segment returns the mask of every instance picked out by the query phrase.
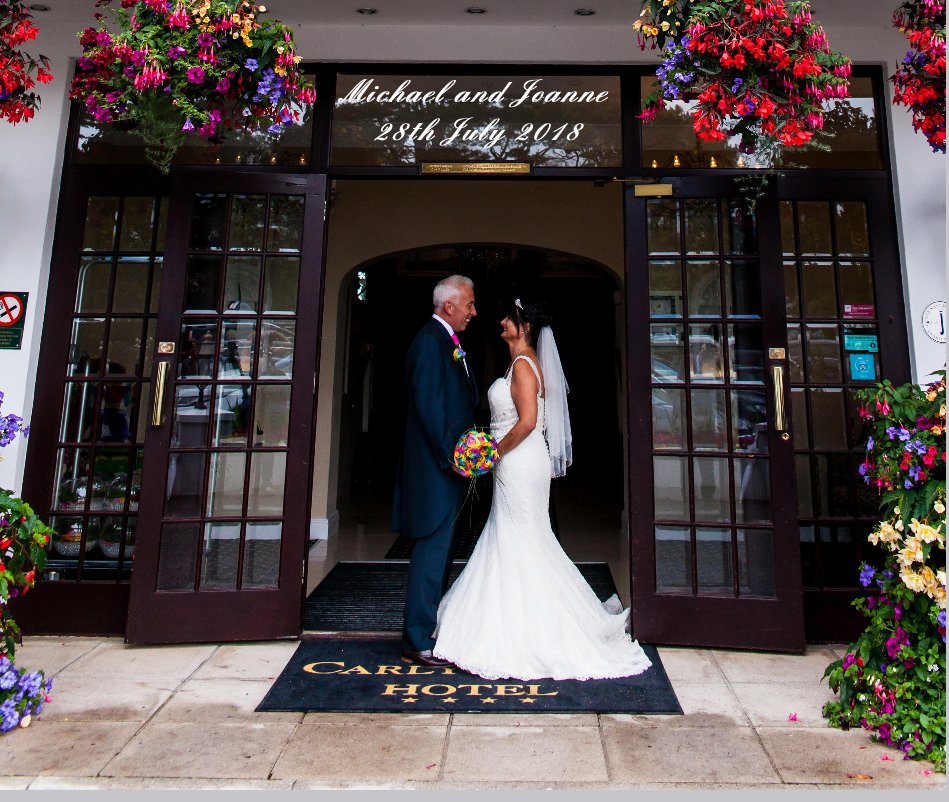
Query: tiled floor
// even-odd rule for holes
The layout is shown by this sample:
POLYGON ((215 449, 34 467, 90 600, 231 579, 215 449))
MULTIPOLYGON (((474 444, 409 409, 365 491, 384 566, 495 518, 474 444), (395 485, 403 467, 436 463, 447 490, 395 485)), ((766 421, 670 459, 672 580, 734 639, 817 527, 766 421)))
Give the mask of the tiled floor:
POLYGON ((812 646, 803 656, 660 647, 659 652, 685 713, 681 716, 569 714, 372 714, 254 713, 254 709, 296 649, 296 642, 187 646, 129 647, 119 639, 30 637, 16 653, 22 667, 45 670, 54 676, 53 702, 31 726, 1 736, 0 789, 173 789, 177 788, 304 789, 694 789, 880 789, 945 790, 945 777, 925 773, 929 764, 902 760, 861 731, 842 732, 825 727, 819 708, 832 694, 820 680, 825 665, 839 655, 839 649, 812 646))

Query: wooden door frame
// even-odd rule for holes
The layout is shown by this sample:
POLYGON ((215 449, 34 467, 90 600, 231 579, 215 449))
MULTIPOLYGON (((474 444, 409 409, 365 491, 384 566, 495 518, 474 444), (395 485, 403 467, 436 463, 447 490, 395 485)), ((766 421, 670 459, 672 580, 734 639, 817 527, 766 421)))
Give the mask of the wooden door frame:
MULTIPOLYGON (((646 344, 650 343, 649 289, 646 208, 647 198, 636 198, 629 187, 625 195, 627 354, 647 354, 647 358, 628 359, 627 382, 629 444, 630 573, 633 629, 636 636, 651 642, 775 651, 803 652, 805 644, 796 522, 796 495, 792 444, 780 440, 772 425, 769 440, 770 481, 772 489, 780 482, 792 490, 782 494, 772 493, 773 553, 775 568, 775 595, 773 599, 656 594, 655 568, 651 375, 646 344), (779 566, 791 564, 794 568, 782 571, 779 566), (777 464, 785 467, 780 474, 775 469, 777 464)), ((758 259, 761 273, 763 364, 768 366, 767 348, 788 346, 782 298, 769 297, 764 287, 776 280, 783 287, 780 230, 774 182, 757 208, 758 259)), ((721 198, 738 196, 735 184, 728 175, 673 178, 674 198, 721 198)), ((773 388, 767 376, 763 388, 766 394, 770 421, 774 420, 773 388)), ((785 383, 785 409, 789 406, 788 387, 785 383)))
MULTIPOLYGON (((131 643, 160 643, 254 640, 297 637, 302 629, 302 619, 310 506, 317 378, 319 366, 319 337, 323 306, 326 176, 251 172, 222 175, 179 175, 171 199, 161 305, 155 341, 178 341, 194 194, 204 192, 286 193, 289 186, 299 186, 306 199, 298 294, 297 323, 288 443, 297 442, 301 461, 287 464, 283 519, 290 504, 304 502, 304 509, 295 511, 300 524, 300 533, 283 531, 278 589, 201 592, 199 617, 195 615, 196 591, 162 591, 158 600, 156 591, 164 494, 156 491, 166 483, 171 430, 167 423, 160 428, 150 427, 146 437, 143 482, 153 489, 141 499, 140 512, 141 520, 157 522, 149 534, 140 527, 128 611, 125 639, 131 643), (250 610, 240 610, 242 604, 250 605, 250 610)), ((171 393, 165 393, 165 421, 170 418, 171 393)), ((156 354, 153 374, 160 359, 156 354)))

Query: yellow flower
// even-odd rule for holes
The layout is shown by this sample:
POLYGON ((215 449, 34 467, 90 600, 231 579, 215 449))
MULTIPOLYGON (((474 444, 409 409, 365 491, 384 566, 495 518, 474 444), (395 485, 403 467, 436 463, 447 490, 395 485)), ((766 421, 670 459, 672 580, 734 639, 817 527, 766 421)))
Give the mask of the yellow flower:
POLYGON ((927 591, 928 595, 934 600, 941 609, 946 609, 946 590, 944 586, 939 586, 937 585, 927 591))
POLYGON ((916 538, 926 543, 937 542, 941 540, 941 534, 938 530, 927 524, 917 524, 913 531, 914 531, 916 538))
POLYGON ((913 562, 922 562, 924 558, 922 550, 922 544, 918 538, 912 537, 905 540, 904 547, 899 556, 901 562, 905 564, 909 564, 913 562))
POLYGON ((940 514, 944 514, 946 510, 945 505, 941 501, 937 499, 934 504, 934 510, 940 514))
POLYGON ((670 27, 670 23, 668 21, 664 21, 661 23, 661 27, 663 31, 668 31, 670 27))
POLYGON ((638 31, 642 26, 642 19, 635 21, 632 26, 634 29, 638 31))
POLYGON ((920 576, 909 567, 905 566, 900 571, 900 578, 907 587, 915 592, 923 592, 925 589, 925 584, 920 576))
POLYGON ((928 589, 935 586, 937 584, 936 575, 929 566, 923 566, 918 572, 921 579, 925 584, 928 589))

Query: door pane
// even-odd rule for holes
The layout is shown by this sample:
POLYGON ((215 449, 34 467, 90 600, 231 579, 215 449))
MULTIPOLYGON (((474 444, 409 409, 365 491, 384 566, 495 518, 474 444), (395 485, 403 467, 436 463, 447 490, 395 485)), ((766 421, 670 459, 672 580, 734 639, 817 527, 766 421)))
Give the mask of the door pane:
POLYGON ((792 256, 796 253, 795 242, 794 209, 792 201, 780 201, 780 208, 781 233, 782 241, 782 251, 785 256, 792 256))
POLYGON ((282 523, 278 521, 271 522, 248 522, 247 526, 241 588, 276 588, 278 584, 280 555, 282 532, 282 523))
POLYGON ((844 394, 842 388, 813 388, 808 391, 810 396, 810 406, 813 423, 813 447, 817 449, 837 449, 842 450, 847 448, 846 435, 846 425, 844 407, 844 394))
POLYGON ((286 467, 286 452, 254 452, 251 459, 250 484, 248 495, 248 515, 260 516, 281 515, 283 511, 286 467))
POLYGON ((83 251, 112 251, 114 247, 118 216, 119 198, 111 196, 93 196, 88 199, 83 241, 83 251))
POLYGON ((802 201, 797 204, 798 235, 800 246, 800 253, 806 255, 832 255, 832 247, 829 204, 824 201, 802 201))
POLYGON ((669 457, 653 457, 655 517, 659 519, 686 520, 690 517, 688 505, 689 493, 688 468, 687 458, 669 457))
POLYGON ((757 230, 755 217, 753 213, 749 212, 746 202, 740 199, 723 199, 722 204, 725 253, 735 255, 753 255, 757 253, 757 230))
POLYGON ((138 373, 138 362, 141 355, 143 342, 142 337, 143 320, 138 317, 133 318, 112 318, 109 332, 108 363, 106 369, 106 375, 128 375, 133 376, 138 373))
POLYGON ((694 484, 693 493, 694 494, 695 520, 728 522, 731 518, 729 503, 730 497, 729 482, 728 459, 716 457, 693 457, 694 484))
POLYGON ((165 516, 173 518, 201 516, 203 506, 204 484, 206 460, 206 453, 174 453, 170 455, 167 482, 167 493, 165 509, 165 516))
POLYGON ((685 376, 684 355, 684 347, 682 343, 682 325, 651 325, 651 379, 654 383, 677 382, 684 381, 685 376))
POLYGON ((245 383, 237 384, 218 385, 216 393, 215 416, 212 446, 246 446, 252 405, 253 385, 245 383))
POLYGON ((65 389, 60 437, 62 442, 89 442, 92 438, 97 389, 96 384, 91 382, 67 382, 65 389))
POLYGON ((101 374, 103 350, 105 336, 105 320, 101 318, 78 318, 74 320, 70 350, 69 368, 72 375, 81 376, 96 376, 101 374))
POLYGON ((161 534, 157 589, 161 591, 182 590, 190 590, 194 588, 200 524, 196 523, 163 524, 161 534))
POLYGON ((807 449, 809 446, 808 427, 808 416, 806 404, 805 392, 805 388, 791 388, 791 424, 794 440, 794 447, 797 449, 807 449))
POLYGON ((241 523, 210 522, 204 525, 204 534, 200 590, 236 590, 241 523))
POLYGON ((841 298, 842 305, 854 305, 874 307, 874 294, 871 265, 869 262, 841 262, 839 271, 841 298))
POLYGON ((175 401, 171 443, 172 447, 206 447, 208 438, 210 410, 213 406, 213 390, 210 384, 178 384, 175 389, 175 401))
POLYGON ((865 204, 861 202, 835 202, 838 255, 844 256, 869 256, 869 239, 865 204))
POLYGON ((775 593, 773 539, 773 529, 737 529, 739 580, 739 595, 774 597, 775 593))
POLYGON ((217 347, 217 324, 214 320, 187 321, 182 325, 178 359, 178 378, 211 378, 214 372, 217 347))
POLYGON ((254 446, 271 447, 286 446, 288 441, 289 414, 291 397, 291 385, 258 385, 257 393, 253 442, 254 446))
POLYGON ((207 511, 207 516, 238 517, 242 515, 243 507, 246 454, 242 452, 216 452, 211 454, 207 511))
POLYGON ((142 314, 146 308, 146 297, 149 285, 149 274, 150 262, 148 257, 127 257, 119 259, 116 263, 115 287, 112 308, 113 312, 123 313, 142 314))
POLYGON ((259 372, 259 378, 266 379, 286 379, 292 375, 295 343, 296 322, 283 319, 264 319, 262 323, 259 372))
POLYGON ((257 324, 255 320, 239 319, 231 319, 222 321, 222 329, 223 333, 218 377, 222 380, 235 380, 251 377, 254 369, 254 358, 256 350, 256 334, 257 324))
POLYGON ((788 352, 790 381, 793 383, 804 383, 804 359, 800 325, 796 325, 792 324, 787 326, 788 352))
POLYGON ((797 283, 797 267, 795 262, 786 262, 784 265, 784 276, 786 316, 789 318, 801 318, 799 293, 797 283))
POLYGON ((300 260, 296 257, 268 257, 266 261, 266 270, 262 308, 264 312, 296 313, 300 260))
POLYGON ((653 444, 655 450, 685 450, 687 429, 685 422, 685 390, 670 388, 654 388, 652 394, 653 444))
POLYGON ((230 256, 227 261, 227 271, 224 290, 224 309, 229 312, 245 312, 252 313, 257 311, 257 303, 261 266, 259 257, 242 257, 230 256))
POLYGON ((184 312, 189 313, 214 313, 219 311, 219 305, 222 259, 216 256, 191 255, 188 259, 184 305, 184 312))
POLYGON ((837 314, 837 299, 834 272, 834 266, 832 262, 803 262, 801 266, 803 286, 804 314, 807 318, 835 318, 837 314))
POLYGON ((733 595, 733 574, 731 530, 723 528, 708 528, 698 527, 696 531, 696 554, 698 589, 699 595, 733 595))
POLYGON ((232 201, 231 222, 230 226, 228 248, 232 251, 262 251, 263 247, 266 204, 266 196, 253 196, 235 195, 232 201))
POLYGON ((770 486, 769 463, 767 459, 755 457, 748 459, 736 459, 733 464, 736 493, 736 521, 743 523, 767 523, 771 521, 770 486))
POLYGON ((107 312, 108 307, 112 262, 110 258, 89 257, 81 260, 80 264, 75 311, 85 313, 107 312))
POLYGON ((150 196, 144 197, 126 197, 123 205, 119 250, 125 252, 151 251, 154 228, 154 211, 157 199, 150 196))
POLYGON ((761 310, 760 282, 759 278, 760 266, 757 261, 746 260, 725 262, 726 314, 732 317, 746 316, 751 317, 759 317, 761 310))
POLYGON ((715 199, 686 199, 684 203, 685 211, 686 239, 686 252, 690 254, 714 254, 719 252, 719 238, 717 208, 718 204, 715 199))
POLYGON ((678 204, 677 200, 648 200, 647 205, 647 227, 648 231, 647 240, 650 254, 677 254, 681 252, 678 204))
POLYGON ((691 540, 689 527, 656 526, 655 530, 656 580, 656 588, 659 593, 670 592, 691 593, 692 580, 691 540))
POLYGON ((717 324, 689 325, 689 343, 691 366, 691 378, 693 382, 707 382, 720 383, 724 381, 724 358, 722 342, 722 325, 717 324))
POLYGON ((729 339, 731 346, 731 377, 734 382, 764 383, 764 349, 761 326, 757 324, 728 325, 729 339))
POLYGON ((798 491, 798 515, 803 518, 811 518, 814 514, 814 509, 812 492, 813 486, 810 458, 809 454, 796 454, 795 459, 796 476, 798 491))
POLYGON ((747 452, 768 453, 767 401, 764 391, 743 388, 731 391, 732 449, 739 452, 747 452))
POLYGON ((719 275, 719 262, 705 262, 689 261, 687 265, 688 289, 688 312, 690 317, 713 316, 719 318, 722 314, 721 295, 719 275))
POLYGON ((728 439, 727 422, 728 418, 725 401, 725 391, 721 389, 696 389, 691 392, 693 450, 703 450, 722 451, 727 449, 728 439))
POLYGON ((190 251, 218 251, 224 249, 227 214, 228 195, 196 195, 194 200, 195 206, 191 223, 190 251))
POLYGON ((271 252, 300 252, 302 244, 305 197, 298 195, 273 195, 271 199, 270 226, 267 250, 271 252))
POLYGON ((841 381, 840 357, 840 345, 837 324, 807 324, 805 328, 807 359, 807 377, 810 382, 819 383, 831 383, 841 381))

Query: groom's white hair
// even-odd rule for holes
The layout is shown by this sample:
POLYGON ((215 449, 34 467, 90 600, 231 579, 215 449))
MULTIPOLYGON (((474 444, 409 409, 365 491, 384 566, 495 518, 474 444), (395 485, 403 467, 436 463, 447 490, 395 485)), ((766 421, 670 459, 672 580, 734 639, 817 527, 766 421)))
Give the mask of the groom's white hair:
POLYGON ((435 287, 433 293, 433 300, 434 308, 437 312, 448 301, 454 301, 458 299, 464 289, 473 288, 473 281, 469 278, 459 274, 455 274, 440 281, 435 287))

